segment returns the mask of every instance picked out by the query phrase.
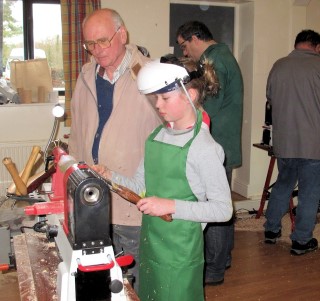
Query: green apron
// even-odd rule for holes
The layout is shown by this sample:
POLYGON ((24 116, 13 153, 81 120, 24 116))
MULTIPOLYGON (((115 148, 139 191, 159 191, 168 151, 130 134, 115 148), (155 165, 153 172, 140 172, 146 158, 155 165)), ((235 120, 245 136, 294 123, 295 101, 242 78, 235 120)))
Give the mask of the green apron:
MULTIPOLYGON (((182 220, 164 221, 158 217, 143 215, 140 244, 140 287, 139 296, 141 301, 204 301, 203 278, 203 235, 200 223, 182 220)), ((189 201, 197 201, 189 185, 186 175, 186 160, 191 143, 200 130, 203 115, 198 111, 198 121, 195 128, 193 138, 182 147, 172 145, 153 140, 162 127, 157 128, 146 141, 145 160, 146 195, 172 199, 179 199, 189 201)))

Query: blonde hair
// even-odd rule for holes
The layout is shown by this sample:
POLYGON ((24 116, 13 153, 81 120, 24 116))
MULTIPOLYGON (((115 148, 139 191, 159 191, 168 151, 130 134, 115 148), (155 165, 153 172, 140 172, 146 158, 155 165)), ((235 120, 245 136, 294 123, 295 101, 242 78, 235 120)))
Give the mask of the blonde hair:
POLYGON ((211 96, 217 94, 219 89, 219 81, 213 66, 207 59, 201 63, 197 63, 189 58, 183 57, 178 59, 182 65, 188 72, 190 75, 190 81, 185 85, 187 89, 192 88, 198 91, 198 97, 197 101, 198 105, 202 105, 206 96, 210 95, 211 96))

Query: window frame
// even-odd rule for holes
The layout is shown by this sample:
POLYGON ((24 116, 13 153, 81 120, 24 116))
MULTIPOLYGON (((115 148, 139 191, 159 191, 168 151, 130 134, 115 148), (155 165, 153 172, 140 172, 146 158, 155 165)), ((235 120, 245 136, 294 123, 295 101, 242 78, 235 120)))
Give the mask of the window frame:
MULTIPOLYGON (((23 30, 24 52, 24 56, 26 60, 33 59, 34 59, 34 45, 33 24, 33 4, 61 4, 59 0, 22 0, 23 4, 23 30)), ((61 90, 59 90, 59 95, 65 95, 65 89, 61 90)))
POLYGON ((24 51, 25 59, 34 59, 34 46, 33 25, 33 10, 32 8, 33 4, 60 4, 60 0, 22 0, 23 4, 23 29, 24 51))

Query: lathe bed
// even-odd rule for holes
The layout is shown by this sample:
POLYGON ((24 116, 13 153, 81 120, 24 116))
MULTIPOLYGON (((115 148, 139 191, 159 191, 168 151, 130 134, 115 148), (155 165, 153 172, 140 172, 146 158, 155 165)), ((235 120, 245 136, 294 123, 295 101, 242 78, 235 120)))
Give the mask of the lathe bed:
MULTIPOLYGON (((58 255, 56 247, 54 242, 48 242, 45 234, 40 233, 26 232, 26 233, 14 236, 13 243, 17 266, 17 271, 21 301, 45 301, 57 301, 58 299, 56 288, 57 273, 58 265, 60 261, 58 255)), ((128 301, 139 301, 138 297, 128 281, 124 278, 124 288, 127 300, 128 301)))

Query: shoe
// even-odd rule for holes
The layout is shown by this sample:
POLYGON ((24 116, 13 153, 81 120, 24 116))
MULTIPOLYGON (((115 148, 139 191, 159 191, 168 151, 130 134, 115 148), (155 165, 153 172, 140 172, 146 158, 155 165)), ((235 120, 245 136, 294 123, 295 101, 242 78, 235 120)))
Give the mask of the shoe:
POLYGON ((277 240, 277 238, 280 238, 281 236, 281 230, 277 231, 279 232, 266 231, 264 232, 265 236, 265 243, 270 244, 275 244, 277 240))
POLYGON ((211 286, 215 286, 222 285, 224 282, 224 278, 223 278, 220 280, 214 280, 211 278, 206 278, 205 281, 205 285, 211 286))
POLYGON ((231 264, 227 265, 226 264, 225 270, 227 270, 231 268, 231 264))
POLYGON ((296 241, 292 241, 291 254, 296 255, 302 255, 304 254, 318 249, 318 243, 317 239, 313 238, 306 244, 301 244, 296 241))

